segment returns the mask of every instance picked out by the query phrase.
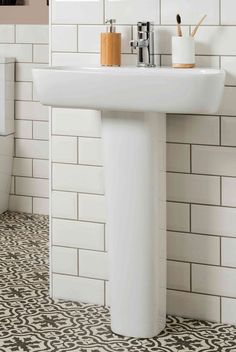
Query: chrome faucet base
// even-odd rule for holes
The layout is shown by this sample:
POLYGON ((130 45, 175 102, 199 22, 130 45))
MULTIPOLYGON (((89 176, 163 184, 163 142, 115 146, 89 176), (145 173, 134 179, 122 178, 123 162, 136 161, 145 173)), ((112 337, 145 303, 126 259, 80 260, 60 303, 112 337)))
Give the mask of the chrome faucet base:
POLYGON ((153 24, 150 22, 138 22, 137 27, 137 40, 131 40, 130 45, 133 49, 137 49, 137 53, 138 59, 137 66, 140 67, 155 67, 154 46, 154 37, 153 24))

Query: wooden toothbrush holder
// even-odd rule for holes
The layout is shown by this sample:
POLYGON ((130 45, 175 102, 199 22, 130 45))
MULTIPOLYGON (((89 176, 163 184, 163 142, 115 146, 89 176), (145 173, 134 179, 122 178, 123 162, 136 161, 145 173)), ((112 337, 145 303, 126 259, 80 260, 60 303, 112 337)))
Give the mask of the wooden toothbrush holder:
POLYGON ((177 68, 194 68, 195 66, 195 42, 193 37, 185 37, 175 36, 173 37, 172 38, 172 67, 177 68))

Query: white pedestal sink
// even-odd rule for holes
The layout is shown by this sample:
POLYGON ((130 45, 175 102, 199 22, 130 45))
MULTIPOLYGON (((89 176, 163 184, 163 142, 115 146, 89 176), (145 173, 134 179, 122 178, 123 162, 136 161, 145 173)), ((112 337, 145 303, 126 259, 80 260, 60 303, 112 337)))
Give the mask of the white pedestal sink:
POLYGON ((111 309, 112 330, 116 333, 127 336, 146 338, 155 336, 165 327, 166 311, 166 184, 165 171, 166 113, 199 113, 208 114, 217 112, 223 92, 225 74, 222 70, 206 69, 177 70, 165 68, 112 68, 50 67, 52 68, 35 69, 33 73, 39 99, 43 104, 57 107, 95 109, 102 110, 105 171, 105 187, 107 206, 107 225, 110 241, 109 251, 110 255, 111 309))

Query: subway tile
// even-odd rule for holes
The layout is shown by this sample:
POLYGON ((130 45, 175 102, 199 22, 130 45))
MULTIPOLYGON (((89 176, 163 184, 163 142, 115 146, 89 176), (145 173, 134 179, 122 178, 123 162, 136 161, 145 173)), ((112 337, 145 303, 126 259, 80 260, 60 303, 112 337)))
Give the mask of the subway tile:
POLYGON ((81 24, 96 24, 103 23, 103 17, 104 11, 103 4, 103 0, 82 1, 76 2, 75 1, 71 2, 61 2, 53 0, 52 3, 52 24, 60 23, 67 24, 73 23, 72 24, 76 23, 81 24))
MULTIPOLYGON (((78 35, 78 51, 83 52, 89 52, 100 53, 100 36, 102 32, 106 32, 106 26, 79 26, 78 35)), ((116 31, 121 34, 122 39, 121 46, 121 52, 124 53, 131 53, 131 47, 129 43, 130 43, 131 37, 131 26, 117 26, 116 31)))
POLYGON ((0 43, 14 43, 15 39, 15 29, 13 24, 5 25, 1 24, 0 27, 0 43))
POLYGON ((222 323, 225 324, 230 324, 235 325, 236 323, 236 299, 224 298, 223 296, 222 301, 222 323))
MULTIPOLYGON (((197 67, 206 68, 219 68, 220 64, 220 61, 219 56, 206 56, 196 55, 195 59, 196 61, 196 65, 197 67)), ((170 55, 161 55, 161 66, 172 66, 172 56, 170 55)))
POLYGON ((80 250, 79 253, 79 276, 81 276, 91 278, 107 280, 108 278, 108 257, 107 253, 103 252, 90 251, 86 250, 80 250))
POLYGON ((32 129, 33 131, 32 125, 32 121, 18 120, 16 120, 14 121, 15 125, 15 138, 28 139, 32 139, 32 129))
POLYGON ((49 149, 49 145, 48 141, 26 140, 28 139, 16 139, 15 144, 16 142, 16 157, 34 158, 37 159, 48 159, 49 149))
POLYGON ((168 202, 167 205, 167 228, 168 230, 179 231, 189 232, 190 226, 189 219, 190 221, 190 209, 188 204, 174 203, 168 202))
POLYGON ((49 123, 44 121, 33 121, 33 139, 45 140, 49 140, 49 123))
POLYGON ((216 175, 231 176, 236 176, 236 148, 224 147, 202 146, 192 146, 192 169, 193 173, 206 174, 216 175))
POLYGON ((198 0, 197 2, 194 0, 175 0, 173 3, 173 0, 161 0, 161 24, 176 24, 176 14, 179 13, 181 14, 182 22, 184 25, 189 24, 197 24, 203 15, 207 13, 207 17, 204 24, 219 24, 219 0, 198 0))
POLYGON ((77 51, 77 25, 52 25, 52 34, 51 32, 52 38, 52 51, 63 52, 73 52, 77 51))
POLYGON ((32 83, 30 82, 15 82, 15 100, 32 100, 32 83))
POLYGON ((52 206, 51 210, 53 218, 54 217, 70 219, 77 219, 77 215, 78 211, 77 206, 77 195, 76 193, 68 192, 63 192, 53 191, 52 193, 51 191, 52 202, 52 206))
POLYGON ((168 259, 199 263, 205 264, 220 265, 220 238, 213 236, 180 233, 172 232, 167 232, 167 253, 168 259))
POLYGON ((89 52, 100 53, 100 36, 102 32, 106 32, 106 26, 96 26, 92 25, 94 26, 79 26, 78 31, 78 51, 81 52, 89 52))
POLYGON ((97 304, 102 305, 104 304, 104 282, 101 280, 90 279, 70 276, 63 275, 53 274, 52 278, 53 292, 53 298, 68 300, 80 302, 97 304))
POLYGON ((49 215, 49 199, 45 198, 38 198, 34 197, 33 200, 33 213, 36 214, 49 215))
POLYGON ((105 305, 109 307, 110 305, 111 300, 110 293, 110 283, 111 282, 107 281, 105 283, 105 305))
POLYGON ((49 29, 48 25, 31 25, 33 24, 27 25, 22 25, 24 24, 20 25, 15 25, 16 31, 16 43, 33 43, 44 44, 48 44, 49 38, 49 29))
POLYGON ((30 44, 16 44, 10 43, 12 44, 0 44, 0 56, 9 57, 14 57, 16 60, 16 62, 32 62, 33 57, 32 56, 32 45, 30 44))
POLYGON ((48 197, 49 189, 48 180, 34 178, 16 177, 15 182, 15 191, 17 195, 29 196, 44 197, 48 197))
POLYGON ((190 146, 188 145, 167 143, 167 171, 178 172, 184 172, 189 173, 190 171, 190 146))
POLYGON ((234 0, 221 0, 221 24, 224 25, 235 25, 236 23, 235 12, 236 14, 236 4, 234 0))
POLYGON ((151 21, 155 23, 159 23, 159 0, 145 0, 145 7, 141 0, 131 0, 125 3, 125 12, 124 9, 124 3, 110 0, 105 0, 106 18, 117 18, 117 23, 122 24, 135 24, 142 19, 142 21, 151 21))
POLYGON ((104 223, 106 220, 106 215, 105 198, 104 196, 94 195, 83 194, 79 194, 79 220, 98 222, 100 222, 104 223))
POLYGON ((167 141, 170 142, 186 143, 201 144, 208 144, 219 145, 219 117, 213 116, 204 116, 182 115, 168 115, 167 120, 167 141))
POLYGON ((174 261, 168 261, 167 264, 167 287, 170 289, 182 290, 186 291, 190 291, 190 265, 189 263, 185 263, 174 261))
POLYGON ((52 64, 61 66, 65 65, 90 66, 94 66, 100 65, 100 54, 88 53, 68 53, 64 52, 62 53, 52 53, 52 64))
POLYGON ((222 266, 236 267, 236 239, 228 238, 222 238, 222 251, 221 249, 222 257, 222 266))
POLYGON ((79 138, 79 145, 78 149, 79 161, 80 164, 95 165, 101 166, 103 163, 102 140, 97 138, 79 138))
POLYGON ((234 39, 236 35, 236 26, 201 26, 198 31, 197 34, 196 49, 196 53, 202 55, 236 55, 236 43, 234 39), (224 39, 227 38, 227 40, 224 39))
POLYGON ((10 194, 14 194, 15 192, 14 177, 13 175, 11 178, 11 185, 10 190, 10 194))
POLYGON ((236 297, 236 269, 227 268, 210 266, 193 264, 192 269, 192 290, 195 292, 224 296, 232 297, 236 297))
POLYGON ((48 179, 49 177, 49 161, 47 160, 34 159, 33 162, 33 177, 39 178, 43 178, 48 179))
POLYGON ((64 246, 94 250, 104 250, 104 224, 97 224, 89 222, 72 221, 66 220, 56 219, 52 219, 52 241, 54 245, 64 246), (66 232, 67 236, 64 236, 66 232))
POLYGON ((32 197, 27 197, 14 195, 10 195, 9 202, 9 210, 13 211, 29 213, 32 213, 32 197))
POLYGON ((63 274, 73 275, 77 275, 78 270, 77 259, 77 250, 72 248, 66 248, 53 246, 52 249, 52 254, 51 252, 52 258, 51 262, 52 264, 52 270, 54 273, 63 274))
POLYGON ((236 214, 236 209, 231 208, 208 206, 192 205, 192 212, 191 216, 192 224, 192 232, 199 233, 222 236, 236 237, 236 224, 235 220, 236 214))
POLYGON ((222 101, 220 107, 218 111, 218 114, 222 115, 235 116, 236 114, 236 102, 235 97, 236 91, 236 87, 225 87, 222 101))
POLYGON ((17 82, 21 81, 26 82, 32 82, 33 80, 32 73, 32 69, 38 67, 38 68, 47 66, 49 66, 45 64, 33 63, 16 63, 16 73, 15 71, 16 76, 16 80, 17 82))
POLYGON ((234 56, 222 56, 221 59, 221 68, 225 70, 226 72, 226 79, 225 84, 228 85, 236 85, 236 57, 234 56))
MULTIPOLYGON (((156 26, 154 27, 155 41, 155 54, 171 54, 172 52, 172 36, 176 35, 176 27, 172 26, 156 26)), ((182 26, 182 30, 184 36, 189 34, 189 27, 187 26, 182 26)), ((134 38, 136 38, 136 28, 135 26, 134 33, 134 38)))
POLYGON ((52 144, 52 148, 51 152, 52 156, 52 161, 56 162, 67 163, 77 163, 77 137, 56 136, 52 136, 51 142, 52 144))
POLYGON ((220 297, 211 296, 198 294, 175 291, 169 290, 167 293, 167 310, 168 314, 176 316, 181 316, 195 319, 211 321, 220 322, 220 297))
POLYGON ((61 164, 53 164, 53 174, 52 179, 53 189, 58 190, 71 191, 87 193, 100 194, 104 194, 103 169, 100 167, 79 165, 61 164))
POLYGON ((49 108, 42 105, 38 102, 32 102, 26 101, 28 102, 22 101, 16 101, 15 106, 16 111, 15 113, 15 117, 16 119, 33 120, 40 120, 47 121, 49 117, 49 108))
POLYGON ((236 207, 236 178, 228 178, 224 177, 223 179, 222 177, 222 205, 227 206, 231 206, 236 207))
POLYGON ((211 176, 191 175, 175 173, 167 173, 167 201, 181 201, 183 202, 194 203, 211 204, 220 205, 220 177, 211 176))
POLYGON ((36 44, 34 44, 33 47, 33 61, 36 63, 48 63, 49 61, 49 49, 48 45, 36 44))
POLYGON ((52 134, 75 136, 96 137, 101 137, 101 111, 90 110, 68 109, 53 109, 52 114, 52 134))
POLYGON ((25 176, 32 177, 32 160, 30 159, 18 158, 14 158, 13 163, 13 175, 16 176, 25 176))
POLYGON ((227 146, 236 146, 236 117, 222 116, 221 119, 221 144, 227 146))

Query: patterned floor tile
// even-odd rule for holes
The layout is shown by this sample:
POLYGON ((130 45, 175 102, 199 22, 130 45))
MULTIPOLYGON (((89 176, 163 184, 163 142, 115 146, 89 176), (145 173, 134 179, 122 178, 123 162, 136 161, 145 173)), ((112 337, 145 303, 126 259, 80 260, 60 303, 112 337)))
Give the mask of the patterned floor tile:
POLYGON ((232 326, 168 316, 166 330, 155 339, 142 339, 126 338, 113 334, 110 328, 110 320, 109 311, 106 307, 53 300, 48 297, 48 217, 7 212, 0 216, 0 352, 67 352, 71 351, 86 352, 196 352, 236 352, 236 327, 232 326))

